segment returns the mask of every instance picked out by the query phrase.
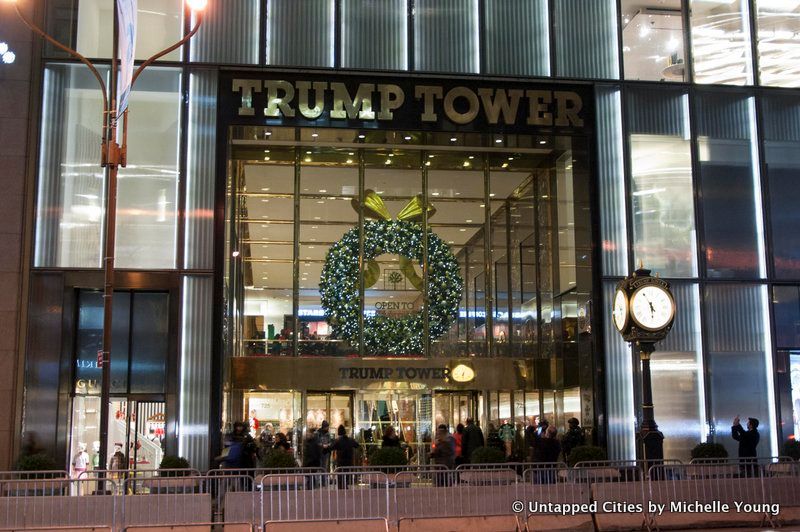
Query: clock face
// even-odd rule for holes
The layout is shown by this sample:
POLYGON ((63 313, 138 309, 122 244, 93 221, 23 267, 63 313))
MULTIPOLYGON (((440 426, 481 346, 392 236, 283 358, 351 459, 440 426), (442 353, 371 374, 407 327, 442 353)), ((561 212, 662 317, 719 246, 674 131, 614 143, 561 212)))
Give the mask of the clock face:
POLYGON ((618 330, 621 331, 626 327, 628 316, 628 301, 626 295, 622 290, 618 290, 615 295, 613 309, 613 317, 614 323, 618 330))
POLYGON ((459 364, 451 370, 450 375, 454 381, 459 382, 469 382, 473 380, 475 376, 475 372, 472 368, 468 366, 463 364, 459 364))
POLYGON ((645 286, 636 290, 631 297, 631 311, 632 317, 636 323, 644 329, 654 331, 661 329, 667 325, 672 320, 675 310, 674 302, 671 296, 667 291, 660 287, 651 285, 652 286, 645 286))

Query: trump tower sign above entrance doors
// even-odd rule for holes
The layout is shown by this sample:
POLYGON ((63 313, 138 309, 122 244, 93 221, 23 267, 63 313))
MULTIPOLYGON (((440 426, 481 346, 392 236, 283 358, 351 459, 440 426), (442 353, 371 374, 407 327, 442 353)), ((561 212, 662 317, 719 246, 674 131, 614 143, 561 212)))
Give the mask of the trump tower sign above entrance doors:
POLYGON ((593 125, 593 95, 591 86, 576 84, 522 83, 517 81, 461 79, 437 79, 372 75, 368 78, 363 77, 322 74, 243 71, 222 71, 219 87, 220 112, 224 121, 244 125, 258 125, 379 129, 400 129, 447 132, 459 131, 528 134, 586 134, 593 125))

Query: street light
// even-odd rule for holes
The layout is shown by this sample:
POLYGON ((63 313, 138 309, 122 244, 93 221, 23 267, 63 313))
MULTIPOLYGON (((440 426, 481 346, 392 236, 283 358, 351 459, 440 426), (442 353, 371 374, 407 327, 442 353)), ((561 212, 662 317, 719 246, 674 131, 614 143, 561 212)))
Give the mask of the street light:
MULTIPOLYGON (((104 258, 104 295, 103 336, 102 351, 98 353, 98 361, 102 366, 101 407, 100 418, 100 445, 99 462, 105 468, 107 463, 110 381, 110 357, 112 338, 112 308, 114 284, 114 260, 116 233, 116 212, 117 176, 119 167, 125 167, 127 162, 127 124, 128 108, 123 111, 123 123, 121 144, 117 142, 117 127, 119 119, 117 108, 117 83, 119 22, 117 18, 117 0, 114 0, 113 47, 109 88, 95 66, 85 57, 75 50, 59 42, 40 28, 24 15, 20 8, 18 0, 2 0, 6 3, 13 4, 17 15, 28 28, 52 45, 79 60, 90 70, 98 82, 102 91, 103 111, 101 166, 106 169, 106 208, 104 258)), ((198 32, 202 19, 202 14, 209 0, 186 0, 186 4, 195 16, 195 23, 190 32, 173 45, 157 53, 142 63, 134 72, 131 79, 131 87, 145 68, 163 56, 177 49, 190 40, 198 32)))

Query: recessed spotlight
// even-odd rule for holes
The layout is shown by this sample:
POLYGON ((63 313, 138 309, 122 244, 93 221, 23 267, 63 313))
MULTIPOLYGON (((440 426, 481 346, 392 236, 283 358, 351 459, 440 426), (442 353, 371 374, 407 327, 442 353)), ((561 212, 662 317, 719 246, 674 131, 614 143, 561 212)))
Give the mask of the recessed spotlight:
POLYGON ((312 151, 307 151, 306 153, 307 155, 311 155, 312 153, 312 151))
POLYGON ((474 158, 474 155, 471 155, 467 158, 471 160, 475 159, 474 158))
POLYGON ((363 134, 359 134, 358 137, 360 139, 365 139, 365 135, 363 134))
POLYGON ((539 143, 541 145, 543 145, 547 143, 547 141, 545 140, 540 140, 539 143))
POLYGON ((325 202, 324 200, 321 200, 317 201, 317 204, 324 204, 325 202))
POLYGON ((468 219, 467 218, 466 223, 472 223, 473 220, 472 219, 468 219))
POLYGON ((268 187, 264 187, 266 188, 261 188, 262 191, 268 191, 271 189, 268 187))
POLYGON ((428 158, 433 158, 436 156, 432 154, 430 154, 429 153, 428 158))
POLYGON ((404 137, 404 140, 409 141, 413 138, 412 137, 407 135, 407 136, 404 137))
POLYGON ((456 142, 458 139, 455 137, 451 137, 450 140, 452 142, 456 142))
POLYGON ((458 231, 462 232, 466 232, 466 229, 462 228, 458 231))
POLYGON ((352 164, 353 162, 353 160, 351 159, 347 159, 346 162, 348 164, 352 164))
POLYGON ((318 133, 315 132, 311 134, 312 138, 317 138, 319 136, 318 133))
POLYGON ((502 139, 499 138, 495 140, 495 143, 499 144, 503 142, 502 139))
POLYGON ((432 192, 432 196, 438 196, 441 194, 438 192, 432 192))

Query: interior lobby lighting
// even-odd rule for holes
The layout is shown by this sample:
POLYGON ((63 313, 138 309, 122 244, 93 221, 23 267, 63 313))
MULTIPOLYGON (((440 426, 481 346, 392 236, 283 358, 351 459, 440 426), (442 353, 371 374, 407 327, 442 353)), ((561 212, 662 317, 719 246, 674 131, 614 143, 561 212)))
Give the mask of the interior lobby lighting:
POLYGON ((412 137, 407 135, 404 138, 404 140, 409 141, 413 138, 412 137))
POLYGON ((452 142, 456 142, 457 140, 457 138, 455 137, 451 137, 450 140, 452 142))

